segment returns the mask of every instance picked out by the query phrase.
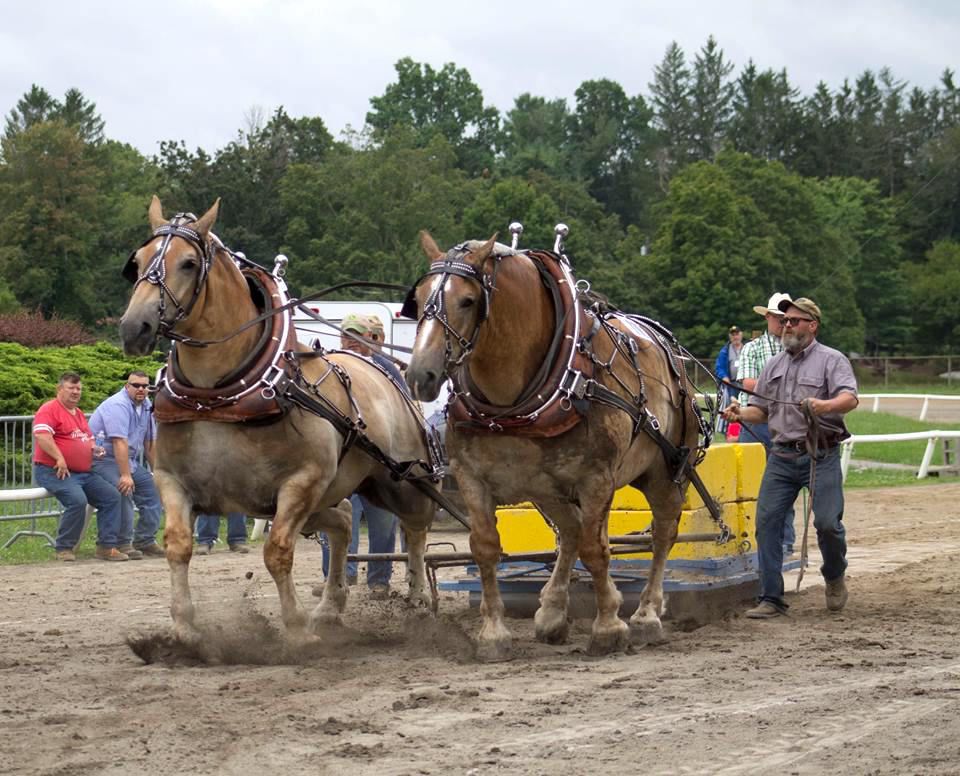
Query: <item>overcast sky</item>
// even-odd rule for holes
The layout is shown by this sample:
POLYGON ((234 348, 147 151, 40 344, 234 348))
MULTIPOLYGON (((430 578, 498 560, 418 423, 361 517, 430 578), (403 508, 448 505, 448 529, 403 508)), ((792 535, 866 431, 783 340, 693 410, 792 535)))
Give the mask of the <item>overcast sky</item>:
POLYGON ((158 152, 160 140, 177 139, 212 152, 233 139, 256 109, 268 116, 281 104, 291 116, 321 116, 335 137, 348 125, 361 129, 372 96, 380 95, 395 78, 394 63, 405 55, 438 68, 448 61, 467 69, 487 101, 505 113, 522 92, 573 102, 574 91, 584 80, 608 78, 620 83, 628 94, 648 96, 654 70, 671 40, 679 42, 690 62, 711 33, 739 72, 750 57, 761 68, 786 68, 792 83, 808 95, 820 79, 833 88, 867 70, 889 66, 897 77, 927 89, 937 84, 944 67, 959 68, 960 10, 959 0, 769 0, 716 2, 619 0, 524 0, 459 3, 448 0, 214 0, 53 2, 49 0, 0 0, 0 109, 4 117, 34 82, 59 99, 72 86, 96 103, 111 138, 130 143, 149 155, 158 152))

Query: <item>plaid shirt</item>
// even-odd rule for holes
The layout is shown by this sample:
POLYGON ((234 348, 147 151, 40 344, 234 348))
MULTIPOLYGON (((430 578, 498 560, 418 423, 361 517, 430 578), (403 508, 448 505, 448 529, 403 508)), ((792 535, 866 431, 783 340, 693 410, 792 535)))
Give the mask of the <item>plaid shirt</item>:
MULTIPOLYGON (((764 334, 749 342, 744 345, 741 352, 738 373, 738 382, 742 383, 746 379, 758 379, 759 375, 767 361, 775 355, 783 351, 781 340, 775 337, 768 332, 764 332, 764 334)), ((739 395, 739 401, 742 406, 747 406, 749 397, 742 391, 739 395)))

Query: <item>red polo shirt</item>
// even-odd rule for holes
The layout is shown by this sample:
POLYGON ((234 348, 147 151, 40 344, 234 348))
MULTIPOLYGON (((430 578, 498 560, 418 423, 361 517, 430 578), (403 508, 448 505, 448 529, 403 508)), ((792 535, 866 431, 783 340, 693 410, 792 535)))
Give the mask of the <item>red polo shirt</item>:
MULTIPOLYGON (((73 472, 87 472, 91 470, 93 438, 83 412, 78 407, 72 415, 58 399, 52 399, 41 406, 34 417, 33 426, 33 434, 47 433, 52 435, 55 443, 63 455, 69 470, 73 472)), ((35 443, 33 462, 53 467, 57 462, 35 443)))

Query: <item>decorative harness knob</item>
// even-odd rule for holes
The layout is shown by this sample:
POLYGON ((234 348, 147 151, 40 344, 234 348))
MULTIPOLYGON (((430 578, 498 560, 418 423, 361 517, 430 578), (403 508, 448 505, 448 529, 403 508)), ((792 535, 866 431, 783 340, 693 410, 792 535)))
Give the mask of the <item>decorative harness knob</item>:
POLYGON ((275 262, 272 274, 278 277, 283 277, 285 274, 286 266, 289 260, 284 254, 278 254, 275 258, 275 262))
POLYGON ((563 252, 565 239, 569 233, 569 227, 563 223, 558 223, 555 227, 556 238, 554 248, 554 252, 559 254, 563 252))
POLYGON ((523 232, 523 225, 519 222, 514 221, 509 226, 509 230, 512 235, 511 248, 515 250, 517 248, 520 236, 523 232))

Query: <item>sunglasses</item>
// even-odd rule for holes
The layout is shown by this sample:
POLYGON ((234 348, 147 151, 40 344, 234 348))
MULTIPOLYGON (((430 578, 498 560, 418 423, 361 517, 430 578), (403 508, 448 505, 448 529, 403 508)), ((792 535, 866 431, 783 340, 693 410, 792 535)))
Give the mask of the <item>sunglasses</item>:
POLYGON ((147 390, 149 387, 149 383, 134 383, 128 382, 128 385, 136 390, 147 390))
POLYGON ((811 322, 815 319, 810 318, 800 317, 783 316, 781 320, 785 326, 789 325, 794 327, 798 326, 802 322, 811 322))

